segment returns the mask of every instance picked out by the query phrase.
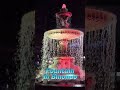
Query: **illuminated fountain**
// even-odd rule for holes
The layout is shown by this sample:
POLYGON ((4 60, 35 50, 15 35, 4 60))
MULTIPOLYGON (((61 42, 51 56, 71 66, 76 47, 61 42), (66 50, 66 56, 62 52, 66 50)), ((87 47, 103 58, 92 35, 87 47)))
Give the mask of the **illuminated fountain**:
POLYGON ((114 90, 115 84, 114 86, 115 80, 115 48, 116 44, 115 46, 116 41, 115 43, 116 24, 117 20, 116 15, 107 11, 100 10, 93 8, 92 8, 88 7, 90 8, 85 8, 85 43, 85 52, 86 60, 85 65, 86 77, 86 81, 87 79, 87 78, 91 78, 93 84, 88 82, 88 87, 87 85, 88 90, 114 90))
POLYGON ((61 86, 80 86, 84 85, 80 82, 84 82, 85 76, 83 64, 83 40, 84 34, 82 31, 74 29, 71 29, 69 28, 70 24, 70 18, 72 15, 71 13, 67 11, 66 6, 64 3, 61 10, 59 13, 56 13, 57 28, 60 28, 58 29, 53 29, 45 32, 44 35, 43 42, 43 46, 42 51, 43 49, 42 62, 41 67, 38 71, 36 79, 38 80, 38 82, 44 85, 61 86), (52 79, 48 77, 52 75, 50 72, 48 73, 47 74, 49 74, 49 76, 46 76, 48 78, 46 79, 45 80, 46 70, 72 70, 75 72, 73 73, 59 73, 56 75, 61 75, 62 77, 63 78, 63 76, 68 78, 68 79, 60 79, 60 76, 59 79, 52 79), (73 77, 77 77, 76 79, 69 79, 69 78, 73 77))

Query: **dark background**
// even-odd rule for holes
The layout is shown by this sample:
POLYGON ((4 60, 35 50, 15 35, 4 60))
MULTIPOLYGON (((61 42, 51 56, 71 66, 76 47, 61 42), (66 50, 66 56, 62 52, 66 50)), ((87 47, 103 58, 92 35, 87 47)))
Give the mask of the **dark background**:
MULTIPOLYGON (((67 4, 69 11, 71 11, 73 13, 72 22, 72 27, 75 28, 84 28, 84 8, 82 8, 86 5, 93 6, 99 7, 97 8, 102 8, 106 10, 110 11, 116 14, 118 18, 116 34, 116 61, 117 66, 116 71, 119 71, 120 73, 120 69, 119 67, 120 63, 119 58, 120 60, 120 34, 119 36, 120 30, 119 32, 120 26, 119 28, 120 20, 120 2, 119 4, 117 0, 85 0, 87 1, 81 0, 1 0, 0 3, 0 88, 5 86, 7 82, 11 87, 13 82, 14 76, 15 67, 14 60, 14 53, 16 52, 17 44, 18 46, 17 37, 17 33, 18 33, 20 29, 21 19, 24 14, 30 11, 34 10, 38 11, 36 12, 39 17, 39 19, 35 21, 39 22, 40 29, 39 26, 37 30, 36 36, 40 35, 38 34, 37 33, 41 33, 39 34, 43 35, 44 31, 54 28, 55 28, 56 24, 55 23, 55 18, 54 14, 59 11, 60 8, 63 3, 67 4)), ((41 36, 40 41, 42 38, 41 36)))

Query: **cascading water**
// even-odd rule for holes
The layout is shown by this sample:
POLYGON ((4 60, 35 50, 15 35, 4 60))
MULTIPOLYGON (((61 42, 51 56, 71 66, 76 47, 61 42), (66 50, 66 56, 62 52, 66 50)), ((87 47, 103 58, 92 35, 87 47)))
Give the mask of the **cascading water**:
POLYGON ((114 90, 115 84, 114 86, 115 80, 115 45, 115 38, 116 24, 117 20, 115 15, 109 12, 95 9, 93 8, 86 8, 85 11, 85 41, 86 39, 85 48, 85 53, 86 59, 85 66, 85 70, 87 74, 86 77, 86 81, 89 80, 87 81, 91 80, 91 82, 87 82, 87 90, 114 90))
MULTIPOLYGON (((77 81, 84 80, 83 62, 83 58, 81 58, 83 55, 83 34, 84 36, 83 32, 79 31, 80 30, 68 29, 53 29, 55 30, 50 30, 46 32, 45 31, 43 42, 43 53, 42 64, 41 66, 42 68, 40 72, 42 74, 38 74, 38 75, 37 79, 38 78, 42 77, 41 78, 42 81, 43 77, 40 76, 42 76, 45 74, 45 70, 48 68, 55 69, 73 69, 75 73, 73 74, 78 75, 78 78, 75 80, 73 81, 77 81)), ((56 82, 59 81, 61 80, 56 80, 56 82)), ((54 80, 53 84, 55 82, 54 80)), ((50 79, 49 81, 51 81, 50 79)), ((69 80, 68 81, 69 83, 69 80)))
POLYGON ((63 24, 56 24, 60 27, 59 28, 61 27, 61 29, 53 29, 45 32, 44 35, 43 42, 43 46, 42 51, 43 51, 41 68, 38 72, 36 77, 36 81, 37 79, 39 84, 40 83, 44 85, 61 86, 73 86, 80 85, 78 86, 84 85, 80 82, 84 82, 85 78, 85 73, 83 67, 83 40, 84 34, 83 32, 79 30, 73 29, 68 28, 69 22, 66 20, 71 17, 71 13, 66 11, 66 7, 64 3, 62 7, 63 10, 61 10, 62 12, 57 13, 57 19, 58 23, 65 23, 63 24), (65 18, 63 20, 63 17, 67 17, 65 18))

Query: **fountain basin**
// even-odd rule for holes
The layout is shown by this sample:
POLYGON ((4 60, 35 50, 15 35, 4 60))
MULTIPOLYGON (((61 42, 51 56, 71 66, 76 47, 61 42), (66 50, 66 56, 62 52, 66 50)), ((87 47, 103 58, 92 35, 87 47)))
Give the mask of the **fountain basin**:
POLYGON ((46 31, 44 35, 45 37, 49 37, 51 39, 64 40, 70 40, 78 38, 85 33, 82 32, 82 31, 74 29, 51 29, 53 30, 46 31))

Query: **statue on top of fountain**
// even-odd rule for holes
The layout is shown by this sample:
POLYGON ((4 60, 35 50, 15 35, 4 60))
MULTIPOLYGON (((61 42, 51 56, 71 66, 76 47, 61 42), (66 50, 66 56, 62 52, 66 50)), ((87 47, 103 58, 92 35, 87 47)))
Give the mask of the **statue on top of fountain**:
POLYGON ((60 12, 56 13, 56 16, 57 28, 69 28, 71 24, 71 19, 72 13, 67 11, 69 10, 67 9, 65 4, 63 4, 61 10, 60 8, 60 12))

